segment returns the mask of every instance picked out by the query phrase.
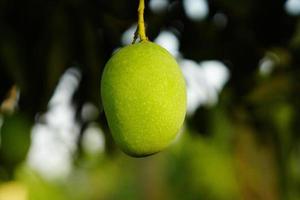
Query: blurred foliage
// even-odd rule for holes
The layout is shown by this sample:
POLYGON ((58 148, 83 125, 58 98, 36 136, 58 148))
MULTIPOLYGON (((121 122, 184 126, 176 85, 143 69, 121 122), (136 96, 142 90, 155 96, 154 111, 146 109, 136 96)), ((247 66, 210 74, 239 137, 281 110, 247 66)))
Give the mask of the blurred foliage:
POLYGON ((213 59, 219 60, 227 66, 231 73, 230 79, 220 95, 218 105, 199 108, 194 115, 187 117, 183 133, 171 147, 156 155, 139 159, 131 158, 119 152, 110 135, 100 101, 100 78, 105 63, 115 49, 121 46, 121 36, 136 20, 136 10, 138 1, 98 0, 85 1, 81 0, 42 1, 34 0, 21 1, 15 0, 0 0, 0 170, 0 200, 42 199, 61 200, 138 199, 203 199, 208 200, 247 199, 282 199, 293 200, 300 199, 300 146, 299 141, 300 123, 300 17, 288 15, 284 8, 285 0, 208 0, 209 14, 204 20, 196 21, 189 19, 184 11, 183 1, 171 0, 167 9, 159 13, 153 13, 147 6, 146 15, 148 37, 152 40, 163 30, 171 30, 180 39, 180 52, 186 58, 198 61, 213 59), (60 180, 47 180, 23 162, 30 146, 30 130, 34 123, 43 123, 41 115, 47 111, 49 101, 62 74, 70 67, 76 67, 82 75, 79 87, 72 99, 76 115, 76 121, 81 129, 71 174, 67 178, 60 180), (90 123, 98 123, 105 134, 105 153, 89 154, 82 148, 81 143, 85 130, 90 123), (85 102, 90 102, 98 107, 100 114, 97 119, 87 120, 81 115, 85 102), (271 60, 274 66, 269 74, 262 74, 259 67, 264 59, 271 60), (220 13, 226 17, 227 26, 220 26, 215 21, 215 15, 220 13), (17 87, 20 92, 19 98, 12 89, 17 87))
POLYGON ((4 167, 9 170, 10 175, 12 173, 16 165, 23 161, 27 154, 29 148, 30 142, 30 138, 31 124, 23 116, 17 115, 10 116, 4 119, 4 123, 2 125, 0 134, 1 138, 0 155, 0 161, 1 165, 0 168, 4 167))

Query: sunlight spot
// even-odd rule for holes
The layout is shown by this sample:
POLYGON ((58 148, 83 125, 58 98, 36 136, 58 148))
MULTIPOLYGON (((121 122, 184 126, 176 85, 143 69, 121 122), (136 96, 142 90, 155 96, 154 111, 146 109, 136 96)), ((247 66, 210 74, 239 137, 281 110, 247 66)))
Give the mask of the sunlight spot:
POLYGON ((65 146, 59 136, 55 135, 55 131, 51 130, 48 126, 38 124, 33 127, 32 133, 32 145, 31 145, 28 157, 29 166, 38 172, 44 177, 48 179, 57 179, 62 178, 68 175, 72 168, 71 163, 71 155, 69 151, 65 146))
POLYGON ((264 58, 260 60, 259 67, 259 73, 264 76, 270 75, 273 70, 274 66, 274 64, 275 64, 273 60, 267 57, 264 57, 264 58))
POLYGON ((276 65, 282 62, 279 56, 275 53, 271 51, 268 51, 264 57, 260 60, 259 65, 259 73, 263 76, 267 76, 271 74, 274 69, 276 65))
POLYGON ((187 113, 189 114, 193 114, 196 110, 200 104, 204 104, 206 101, 206 84, 204 74, 202 70, 196 62, 191 60, 183 59, 179 62, 186 80, 187 90, 187 113))
POLYGON ((105 142, 104 135, 101 129, 97 125, 93 124, 92 124, 85 130, 82 141, 83 148, 87 153, 92 154, 96 154, 104 152, 105 146, 105 142))
POLYGON ((134 24, 126 30, 122 35, 121 40, 123 45, 128 45, 132 43, 136 29, 137 29, 137 24, 134 24))
POLYGON ((167 49, 171 54, 175 57, 179 56, 179 41, 178 39, 172 32, 168 31, 161 31, 157 38, 153 41, 156 43, 167 49))
POLYGON ((195 20, 202 20, 207 17, 207 16, 209 12, 208 4, 206 0, 184 0, 183 3, 184 9, 186 13, 186 14, 190 19, 195 20))
POLYGON ((58 85, 49 103, 49 106, 54 106, 55 104, 68 103, 71 99, 73 95, 79 84, 79 79, 81 79, 81 75, 79 71, 78 70, 74 68, 70 68, 65 72, 58 85))
POLYGON ((206 77, 206 79, 207 81, 210 86, 218 91, 220 91, 228 80, 229 78, 229 71, 225 65, 219 61, 212 60, 210 61, 204 61, 200 63, 200 67, 201 65, 203 69, 206 77))
POLYGON ((194 61, 185 59, 181 59, 179 63, 182 69, 184 76, 186 80, 187 88, 187 114, 192 115, 197 109, 201 105, 213 105, 217 103, 218 95, 222 89, 229 78, 229 71, 224 64, 218 61, 210 60, 212 61, 204 61, 198 64, 194 61))
POLYGON ((152 0, 149 2, 149 6, 152 11, 156 13, 159 13, 167 9, 168 5, 169 5, 169 1, 167 0, 152 0))
POLYGON ((49 102, 47 114, 46 112, 43 117, 44 121, 43 123, 37 122, 33 128, 32 133, 32 141, 27 160, 30 167, 40 173, 44 177, 50 179, 58 179, 63 178, 69 174, 72 168, 72 156, 76 149, 77 140, 79 133, 79 127, 75 120, 75 110, 71 103, 74 93, 78 87, 81 78, 81 74, 76 68, 70 68, 63 74, 53 95, 49 102))
POLYGON ((93 104, 88 102, 89 103, 85 103, 82 108, 81 113, 81 117, 83 121, 91 121, 96 119, 99 114, 99 111, 97 107, 93 104))
POLYGON ((300 15, 300 0, 288 0, 286 1, 284 6, 287 13, 291 15, 300 15))

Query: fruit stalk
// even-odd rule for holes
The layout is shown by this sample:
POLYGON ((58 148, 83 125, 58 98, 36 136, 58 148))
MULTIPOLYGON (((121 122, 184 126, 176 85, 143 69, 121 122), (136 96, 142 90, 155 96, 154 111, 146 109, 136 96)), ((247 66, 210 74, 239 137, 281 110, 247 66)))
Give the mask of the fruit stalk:
POLYGON ((139 37, 141 41, 147 41, 148 39, 146 35, 144 19, 144 13, 145 5, 145 1, 143 0, 139 0, 138 13, 138 24, 136 32, 134 36, 133 42, 131 43, 135 43, 135 42, 137 39, 139 37))

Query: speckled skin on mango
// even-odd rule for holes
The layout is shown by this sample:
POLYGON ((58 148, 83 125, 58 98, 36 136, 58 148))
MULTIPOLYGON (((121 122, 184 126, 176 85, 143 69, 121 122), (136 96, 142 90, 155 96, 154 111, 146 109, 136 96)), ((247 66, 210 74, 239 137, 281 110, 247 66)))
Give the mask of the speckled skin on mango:
POLYGON ((186 110, 186 92, 184 79, 176 60, 170 55, 168 51, 156 44, 148 41, 143 41, 139 43, 127 46, 117 51, 107 63, 104 70, 101 83, 101 92, 104 109, 113 138, 123 151, 128 154, 137 157, 150 155, 160 151, 169 145, 177 134, 184 121, 186 110))

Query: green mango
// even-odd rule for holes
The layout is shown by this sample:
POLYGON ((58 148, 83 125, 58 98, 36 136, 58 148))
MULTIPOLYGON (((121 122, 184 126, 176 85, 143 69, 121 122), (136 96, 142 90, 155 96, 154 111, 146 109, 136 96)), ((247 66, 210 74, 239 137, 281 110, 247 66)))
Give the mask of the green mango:
POLYGON ((150 155, 160 151, 168 146, 176 136, 182 125, 186 114, 186 92, 185 81, 181 71, 176 61, 168 51, 157 44, 147 41, 142 41, 140 43, 129 45, 117 51, 106 64, 102 77, 101 84, 101 90, 102 102, 109 127, 115 141, 124 152, 132 156, 139 157, 150 155))
POLYGON ((13 114, 15 115, 5 117, 3 124, 0 130, 0 137, 1 141, 0 150, 0 166, 4 164, 11 167, 16 165, 23 161, 26 158, 28 150, 29 150, 30 142, 31 122, 24 116, 20 114, 13 114))

